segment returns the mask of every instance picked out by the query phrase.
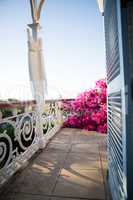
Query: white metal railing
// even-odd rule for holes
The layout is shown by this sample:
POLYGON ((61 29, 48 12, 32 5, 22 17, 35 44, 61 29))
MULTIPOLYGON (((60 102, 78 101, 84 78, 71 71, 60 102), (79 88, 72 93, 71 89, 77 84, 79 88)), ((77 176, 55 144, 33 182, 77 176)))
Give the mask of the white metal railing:
MULTIPOLYGON (((35 152, 39 149, 39 138, 37 122, 37 115, 36 111, 31 111, 29 112, 25 112, 25 113, 10 117, 6 118, 0 120, 0 186, 1 186, 20 168, 26 161, 30 159, 35 152)), ((44 135, 43 139, 45 142, 45 145, 49 140, 61 127, 63 122, 62 119, 62 115, 60 109, 58 105, 58 102, 53 102, 49 104, 49 108, 47 112, 42 116, 43 130, 44 135)))
POLYGON ((59 107, 59 106, 58 102, 51 102, 49 105, 49 110, 47 112, 47 116, 43 116, 42 121, 43 119, 43 131, 45 135, 46 140, 48 140, 59 130, 63 123, 62 113, 59 107))

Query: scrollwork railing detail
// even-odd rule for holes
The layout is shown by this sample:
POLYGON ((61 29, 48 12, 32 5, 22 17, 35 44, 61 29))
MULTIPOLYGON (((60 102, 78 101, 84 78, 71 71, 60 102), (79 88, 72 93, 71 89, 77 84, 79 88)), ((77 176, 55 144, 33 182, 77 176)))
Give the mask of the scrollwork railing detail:
POLYGON ((36 114, 33 112, 29 113, 26 113, 15 116, 5 119, 1 122, 0 123, 0 169, 3 170, 1 169, 5 168, 10 164, 17 158, 25 152, 31 145, 37 141, 36 130, 36 114))
MULTIPOLYGON (((58 102, 50 102, 48 106, 47 104, 47 112, 45 112, 45 114, 43 116, 43 133, 47 135, 50 135, 51 132, 56 132, 59 127, 61 127, 61 122, 62 124, 61 119, 62 121, 61 116, 61 110, 60 110, 58 102)), ((53 136, 53 133, 52 134, 53 136)))
POLYGON ((12 157, 13 151, 13 147, 11 138, 6 134, 6 131, 5 131, 1 134, 0 135, 0 168, 1 168, 5 167, 9 164, 12 157))
MULTIPOLYGON (((1 118, 0 125, 0 186, 12 176, 25 162, 26 161, 30 159, 31 157, 40 147, 39 143, 40 139, 38 127, 38 116, 36 112, 32 111, 33 112, 29 112, 10 117, 2 119, 1 118)), ((43 138, 46 142, 47 143, 50 138, 61 128, 62 124, 62 117, 61 110, 60 110, 58 102, 57 102, 52 101, 47 107, 47 112, 45 111, 42 117, 43 128, 44 138, 43 138)))

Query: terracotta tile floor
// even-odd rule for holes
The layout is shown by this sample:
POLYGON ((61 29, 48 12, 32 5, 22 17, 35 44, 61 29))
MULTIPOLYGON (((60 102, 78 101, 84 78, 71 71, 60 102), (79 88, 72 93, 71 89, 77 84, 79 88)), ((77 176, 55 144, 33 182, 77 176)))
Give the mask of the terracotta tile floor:
POLYGON ((13 181, 8 186, 5 191, 0 197, 1 200, 103 200, 107 199, 108 194, 107 190, 106 177, 107 164, 106 153, 106 135, 99 134, 95 132, 89 132, 77 129, 73 129, 65 128, 60 131, 51 141, 48 145, 42 152, 38 153, 38 156, 34 159, 31 162, 25 169, 18 173, 13 177, 13 181))

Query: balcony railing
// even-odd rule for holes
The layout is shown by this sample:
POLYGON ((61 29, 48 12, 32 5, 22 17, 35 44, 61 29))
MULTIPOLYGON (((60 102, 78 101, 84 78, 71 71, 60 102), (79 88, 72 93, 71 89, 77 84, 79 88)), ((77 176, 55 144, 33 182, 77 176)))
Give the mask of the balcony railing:
MULTIPOLYGON (((12 112, 12 116, 8 117, 4 117, 1 112, 0 129, 0 187, 28 160, 29 160, 36 151, 38 151, 39 147, 38 121, 35 101, 30 101, 26 102, 9 103, 0 103, 0 109, 10 109, 12 112), (23 113, 19 114, 20 107, 22 111, 23 109, 23 113)), ((43 130, 44 135, 43 139, 47 145, 49 140, 61 127, 63 122, 62 113, 60 109, 58 100, 50 100, 46 102, 44 108, 44 112, 42 116, 43 130)))

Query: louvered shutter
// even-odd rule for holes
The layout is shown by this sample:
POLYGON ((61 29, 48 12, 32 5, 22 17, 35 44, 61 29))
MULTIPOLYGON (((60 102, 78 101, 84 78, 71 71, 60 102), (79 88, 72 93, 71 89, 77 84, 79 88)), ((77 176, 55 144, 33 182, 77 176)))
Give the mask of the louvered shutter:
POLYGON ((127 198, 126 191, 126 152, 125 129, 126 125, 125 114, 126 110, 125 103, 125 90, 126 90, 124 82, 123 61, 122 46, 121 23, 121 9, 120 0, 106 0, 105 7, 104 17, 105 29, 106 53, 107 78, 107 82, 108 88, 107 86, 108 95, 107 99, 108 105, 107 103, 108 111, 108 151, 109 173, 109 183, 113 200, 124 200, 127 198))

